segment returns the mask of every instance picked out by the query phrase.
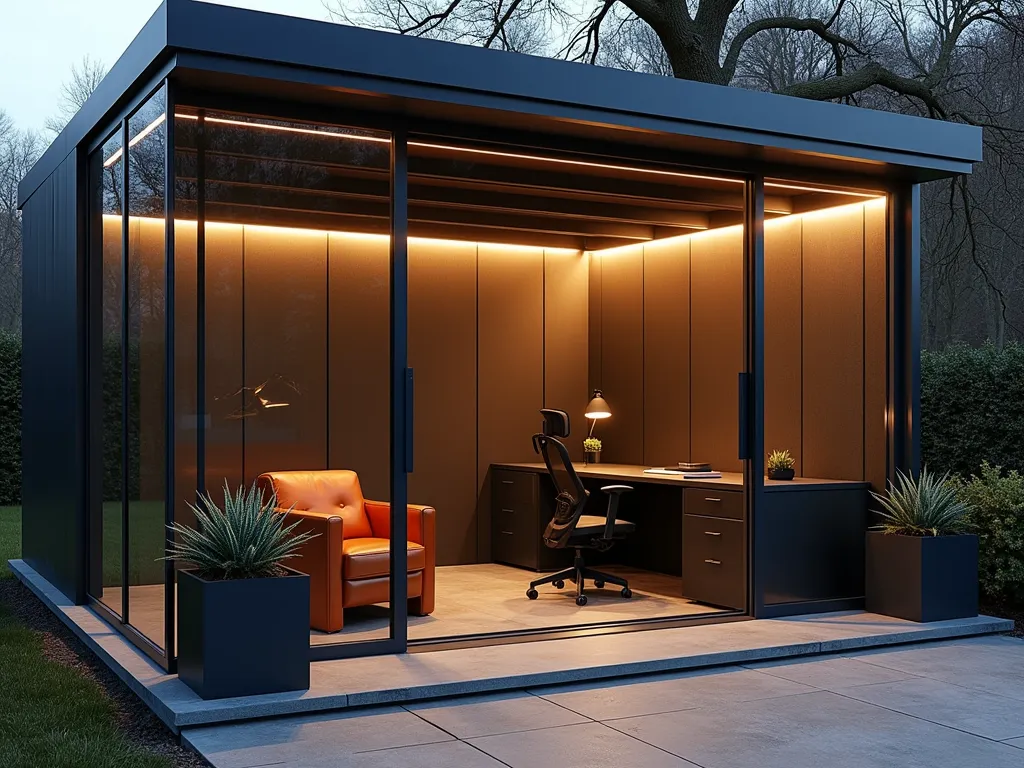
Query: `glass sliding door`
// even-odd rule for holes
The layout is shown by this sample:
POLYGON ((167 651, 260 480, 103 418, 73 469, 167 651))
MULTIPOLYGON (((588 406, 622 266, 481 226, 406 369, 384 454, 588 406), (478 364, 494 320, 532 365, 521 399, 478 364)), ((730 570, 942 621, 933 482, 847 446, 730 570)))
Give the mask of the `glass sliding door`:
POLYGON ((98 465, 93 475, 96 482, 91 496, 90 537, 93 543, 90 567, 89 592, 117 615, 122 614, 122 526, 124 506, 124 457, 123 370, 123 342, 124 270, 122 248, 124 200, 124 166, 120 128, 90 157, 90 253, 96 285, 94 293, 99 309, 94 336, 96 349, 92 350, 95 428, 96 434, 92 442, 94 458, 98 465))
POLYGON ((127 196, 128 220, 127 289, 128 394, 126 416, 129 453, 127 470, 128 508, 127 525, 129 624, 159 648, 164 645, 164 556, 167 452, 169 443, 166 431, 167 372, 166 301, 167 263, 165 251, 165 188, 166 126, 165 92, 161 88, 128 119, 128 179, 127 196))
MULTIPOLYGON (((404 638, 405 605, 391 606, 392 499, 402 504, 401 523, 408 522, 403 500, 404 466, 393 462, 393 401, 405 402, 393 389, 393 312, 404 313, 404 298, 394 293, 391 134, 338 125, 183 106, 175 114, 176 262, 196 265, 195 298, 176 295, 176 330, 197 339, 192 375, 197 387, 190 436, 182 428, 177 440, 197 446, 192 462, 196 487, 221 500, 225 491, 257 483, 267 499, 275 492, 280 511, 319 538, 288 565, 311 576, 311 642, 316 657, 356 653, 362 641, 383 641, 393 651, 393 638, 404 638)), ((409 551, 408 593, 420 596, 426 552, 415 539, 399 549, 409 551)), ((176 520, 189 513, 176 505, 176 520)))

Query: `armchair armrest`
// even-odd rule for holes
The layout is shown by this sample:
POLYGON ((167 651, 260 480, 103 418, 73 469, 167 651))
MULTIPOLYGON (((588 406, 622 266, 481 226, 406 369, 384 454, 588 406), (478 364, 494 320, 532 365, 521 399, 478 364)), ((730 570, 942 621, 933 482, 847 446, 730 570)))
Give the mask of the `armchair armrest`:
POLYGON ((616 521, 619 502, 621 495, 626 492, 633 490, 631 486, 623 485, 609 485, 601 488, 601 491, 607 494, 609 498, 609 502, 606 512, 606 520, 603 538, 608 539, 612 539, 614 534, 614 526, 616 521))
MULTIPOLYGON (((435 511, 431 506, 409 504, 407 508, 408 540, 424 546, 425 560, 422 587, 418 611, 422 616, 431 613, 434 608, 434 578, 436 558, 435 511)), ((365 507, 374 536, 390 539, 390 503, 366 500, 365 507)))
POLYGON ((301 556, 286 561, 289 566, 310 576, 310 627, 323 631, 332 632, 340 630, 343 626, 342 591, 341 579, 343 543, 343 519, 337 515, 308 511, 279 508, 275 511, 285 515, 285 526, 298 523, 295 533, 310 532, 318 535, 301 545, 296 552, 301 556))

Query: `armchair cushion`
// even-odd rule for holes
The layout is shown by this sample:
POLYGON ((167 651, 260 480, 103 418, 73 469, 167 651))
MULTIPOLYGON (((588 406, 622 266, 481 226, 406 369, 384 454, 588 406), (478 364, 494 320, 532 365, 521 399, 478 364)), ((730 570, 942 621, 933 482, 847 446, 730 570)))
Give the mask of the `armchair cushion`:
POLYGON ((366 510, 363 496, 357 474, 349 470, 319 470, 315 471, 288 471, 265 473, 257 479, 263 491, 273 490, 277 495, 277 506, 285 508, 293 507, 296 511, 307 511, 340 516, 344 522, 344 534, 346 538, 365 538, 374 536, 366 510))
MULTIPOLYGON (((347 581, 390 576, 390 543, 388 539, 375 538, 345 539, 343 546, 342 571, 343 579, 347 581)), ((422 571, 426 563, 425 549, 422 545, 408 541, 408 572, 422 571)))

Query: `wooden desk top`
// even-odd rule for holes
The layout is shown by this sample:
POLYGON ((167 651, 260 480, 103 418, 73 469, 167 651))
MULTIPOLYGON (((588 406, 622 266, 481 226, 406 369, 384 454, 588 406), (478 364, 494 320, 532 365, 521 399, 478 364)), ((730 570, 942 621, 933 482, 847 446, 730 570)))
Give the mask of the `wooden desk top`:
MULTIPOLYGON (((685 478, 681 475, 670 475, 645 473, 646 466, 618 464, 590 464, 574 463, 574 467, 581 478, 662 484, 696 488, 715 488, 721 490, 743 490, 743 474, 734 472, 722 472, 720 478, 699 479, 685 478)), ((798 477, 790 481, 784 481, 765 479, 766 491, 835 489, 840 487, 865 488, 869 486, 867 482, 798 477)), ((546 472, 546 466, 542 463, 496 463, 491 466, 500 469, 536 472, 546 472)))

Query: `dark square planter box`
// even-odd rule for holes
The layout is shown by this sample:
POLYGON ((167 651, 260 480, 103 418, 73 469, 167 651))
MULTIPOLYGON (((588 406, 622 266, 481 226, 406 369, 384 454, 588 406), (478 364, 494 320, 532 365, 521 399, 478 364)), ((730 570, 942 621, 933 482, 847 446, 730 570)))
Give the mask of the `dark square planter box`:
POLYGON ((280 577, 215 581, 205 581, 190 571, 179 571, 177 593, 178 637, 178 677, 204 699, 222 698, 309 689, 309 576, 287 568, 289 575, 280 577))
POLYGON ((870 612, 921 622, 973 617, 978 614, 978 538, 973 535, 926 537, 891 535, 873 531, 866 533, 865 609, 870 612))

